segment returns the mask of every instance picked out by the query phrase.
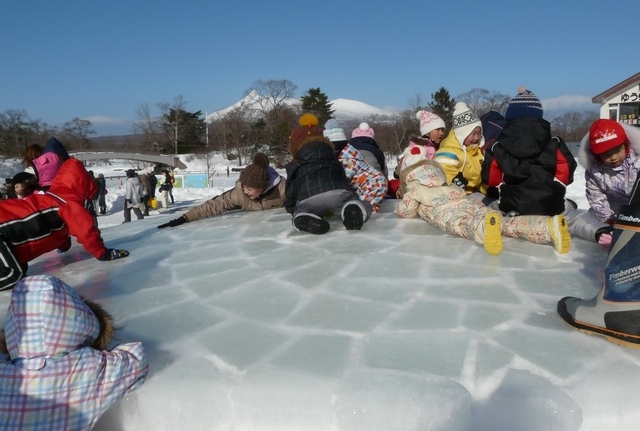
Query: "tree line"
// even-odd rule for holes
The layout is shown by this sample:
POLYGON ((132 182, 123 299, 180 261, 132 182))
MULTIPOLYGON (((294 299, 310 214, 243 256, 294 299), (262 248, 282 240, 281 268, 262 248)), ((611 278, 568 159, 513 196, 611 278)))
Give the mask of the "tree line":
MULTIPOLYGON (((335 114, 327 95, 318 88, 311 88, 296 99, 297 86, 288 80, 258 80, 245 91, 243 102, 227 110, 222 114, 213 114, 207 119, 200 110, 191 112, 186 109, 186 102, 183 96, 176 96, 172 102, 144 103, 136 107, 136 118, 132 123, 132 135, 125 138, 128 151, 155 154, 209 153, 219 151, 242 164, 247 162, 256 151, 267 152, 277 165, 283 166, 289 159, 288 138, 302 112, 313 112, 323 124, 335 114)), ((407 145, 410 135, 419 133, 419 125, 414 113, 421 109, 432 111, 442 117, 450 131, 454 106, 459 101, 465 102, 479 117, 489 111, 505 112, 511 97, 502 93, 476 88, 453 98, 445 87, 441 87, 427 99, 419 92, 407 100, 408 108, 394 115, 375 115, 351 121, 344 121, 341 125, 347 135, 364 120, 376 131, 376 142, 388 156, 399 155, 407 145)), ((50 136, 57 136, 71 151, 98 150, 98 138, 92 138, 96 133, 90 121, 75 117, 60 128, 53 127, 40 120, 31 120, 26 111, 8 110, 0 114, 0 154, 9 157, 22 157, 26 146, 35 143, 43 144, 50 136)), ((598 118, 598 113, 589 111, 575 112, 566 113, 551 119, 552 133, 562 137, 568 142, 579 141, 589 129, 592 122, 598 118)))

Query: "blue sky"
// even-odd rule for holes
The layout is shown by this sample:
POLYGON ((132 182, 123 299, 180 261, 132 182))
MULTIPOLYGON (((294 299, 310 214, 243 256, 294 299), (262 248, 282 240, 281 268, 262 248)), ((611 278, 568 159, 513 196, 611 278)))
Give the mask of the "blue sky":
POLYGON ((214 112, 236 103, 256 80, 286 79, 298 86, 298 96, 310 88, 320 87, 330 99, 343 98, 358 100, 380 108, 407 109, 409 99, 419 93, 427 100, 442 86, 454 96, 478 87, 514 96, 518 87, 524 84, 542 100, 545 109, 595 110, 590 98, 640 71, 640 63, 636 54, 637 32, 634 24, 638 6, 631 2, 619 2, 613 7, 597 1, 543 0, 522 2, 517 0, 424 2, 400 0, 297 2, 287 0, 218 2, 193 0, 173 1, 114 0, 107 2, 66 1, 50 2, 23 0, 3 3, 0 16, 1 64, 0 69, 0 113, 9 109, 26 110, 30 117, 58 127, 75 117, 90 119, 100 135, 130 133, 137 106, 171 101, 182 94, 188 111, 214 112))

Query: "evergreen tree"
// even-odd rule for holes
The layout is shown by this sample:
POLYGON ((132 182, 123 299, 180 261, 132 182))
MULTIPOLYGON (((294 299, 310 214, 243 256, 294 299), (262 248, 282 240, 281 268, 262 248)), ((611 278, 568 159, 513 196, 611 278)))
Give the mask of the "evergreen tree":
POLYGON ((456 103, 455 99, 451 98, 450 93, 442 86, 437 92, 431 94, 432 101, 427 104, 431 110, 431 111, 441 117, 445 122, 447 129, 451 131, 454 108, 456 103))
POLYGON ((204 145, 202 140, 205 130, 205 120, 201 119, 202 113, 201 111, 191 113, 181 109, 170 108, 169 112, 163 115, 163 121, 162 128, 167 139, 166 150, 175 152, 177 149, 177 154, 185 153, 197 152, 197 148, 204 145))
POLYGON ((318 117, 320 125, 324 125, 334 114, 335 110, 331 109, 332 104, 329 101, 327 95, 321 91, 319 87, 309 89, 306 95, 301 96, 302 105, 301 107, 303 112, 312 113, 318 117))

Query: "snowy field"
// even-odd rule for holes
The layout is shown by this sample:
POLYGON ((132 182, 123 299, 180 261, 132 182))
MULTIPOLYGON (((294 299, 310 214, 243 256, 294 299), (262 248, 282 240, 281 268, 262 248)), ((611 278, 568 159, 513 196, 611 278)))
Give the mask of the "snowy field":
MULTIPOLYGON (((419 220, 401 220, 392 213, 395 201, 387 201, 361 231, 345 231, 339 220, 331 220, 331 232, 320 237, 296 232, 285 209, 251 213, 237 212, 159 231, 156 226, 182 214, 187 208, 232 187, 239 174, 226 175, 227 161, 217 159, 212 189, 174 189, 176 204, 141 220, 123 225, 124 188, 117 177, 132 165, 87 167, 108 177, 108 215, 98 218, 107 247, 129 249, 131 257, 112 262, 99 262, 75 243, 67 254, 49 253, 30 263, 29 274, 53 274, 111 311, 122 326, 120 341, 143 341, 150 363, 150 375, 143 386, 113 407, 100 421, 95 430, 230 430, 440 431, 637 430, 640 419, 640 401, 635 392, 640 383, 640 353, 573 330, 556 313, 556 303, 562 296, 594 297, 602 282, 606 255, 597 244, 575 239, 568 255, 557 255, 551 247, 506 238, 501 255, 492 257, 472 241, 451 237, 419 220)), ((585 208, 583 172, 580 167, 568 195, 585 208)), ((0 309, 6 309, 11 292, 0 292, 0 309)), ((204 170, 196 161, 185 162, 191 171, 204 170)), ((10 164, 1 167, 7 177, 17 172, 10 164)))

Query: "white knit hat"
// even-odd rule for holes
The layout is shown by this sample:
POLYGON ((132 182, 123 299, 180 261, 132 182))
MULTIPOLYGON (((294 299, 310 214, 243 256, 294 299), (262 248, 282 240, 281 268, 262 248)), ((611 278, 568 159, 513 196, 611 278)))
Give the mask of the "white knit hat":
POLYGON ((332 142, 348 141, 342 128, 340 128, 338 122, 334 119, 329 119, 325 124, 325 129, 323 133, 326 138, 327 138, 332 142))
POLYGON ((420 123, 420 134, 424 137, 432 131, 437 129, 446 127, 444 120, 437 115, 431 112, 423 110, 421 110, 416 113, 416 117, 420 123))
MULTIPOLYGON (((465 102, 457 102, 454 108, 453 119, 453 131, 456 138, 460 144, 463 144, 464 140, 469 136, 476 127, 480 127, 482 130, 482 124, 479 118, 469 108, 465 102)), ((484 139, 483 137, 482 142, 478 145, 482 146, 484 139)))

